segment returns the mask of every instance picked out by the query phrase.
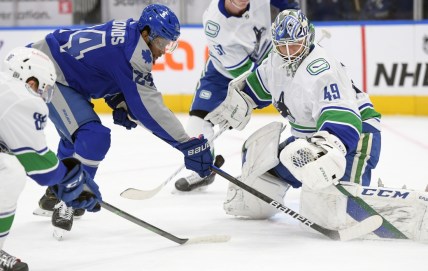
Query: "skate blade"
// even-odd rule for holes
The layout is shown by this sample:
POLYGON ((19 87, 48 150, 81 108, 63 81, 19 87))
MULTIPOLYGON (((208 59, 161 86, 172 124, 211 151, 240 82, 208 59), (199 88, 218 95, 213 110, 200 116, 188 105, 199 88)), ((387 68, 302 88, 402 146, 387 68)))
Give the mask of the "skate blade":
MULTIPOLYGON (((33 211, 33 215, 47 217, 52 217, 53 211, 44 210, 38 207, 39 208, 37 208, 33 211)), ((73 218, 75 219, 79 219, 84 215, 78 216, 74 215, 73 218)))
POLYGON ((51 217, 53 213, 53 211, 44 210, 38 207, 39 208, 37 208, 33 211, 33 215, 48 217, 51 217))
POLYGON ((56 227, 54 227, 53 234, 53 236, 56 240, 61 241, 63 240, 64 235, 66 231, 66 230, 56 227))

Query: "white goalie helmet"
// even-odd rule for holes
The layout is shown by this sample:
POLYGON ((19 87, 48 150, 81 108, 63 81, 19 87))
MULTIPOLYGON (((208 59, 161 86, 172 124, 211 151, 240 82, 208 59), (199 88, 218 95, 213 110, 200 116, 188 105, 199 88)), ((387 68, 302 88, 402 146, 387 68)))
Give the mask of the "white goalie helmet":
POLYGON ((31 93, 35 94, 41 97, 46 103, 50 103, 53 93, 53 88, 57 77, 54 65, 47 55, 37 49, 22 47, 18 47, 9 52, 4 60, 4 72, 8 73, 12 77, 26 84, 29 79, 35 79, 38 84, 38 90, 33 91, 28 84, 27 87, 31 93))
POLYGON ((300 10, 292 9, 287 9, 279 13, 272 25, 271 30, 272 39, 274 46, 274 51, 282 57, 285 62, 283 66, 291 67, 296 69, 307 55, 309 54, 310 48, 314 42, 315 32, 314 26, 309 21, 305 15, 300 10))

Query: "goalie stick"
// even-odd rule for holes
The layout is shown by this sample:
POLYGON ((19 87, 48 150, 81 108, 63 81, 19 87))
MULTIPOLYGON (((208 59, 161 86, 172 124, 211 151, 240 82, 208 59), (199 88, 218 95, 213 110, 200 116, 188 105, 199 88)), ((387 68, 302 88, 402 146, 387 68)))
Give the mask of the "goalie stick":
MULTIPOLYGON (((155 188, 151 190, 142 190, 134 188, 129 188, 121 192, 120 196, 128 199, 139 200, 143 200, 148 199, 154 196, 174 178, 179 173, 185 168, 185 165, 182 165, 169 177, 165 181, 155 188)), ((217 132, 214 136, 210 142, 211 143, 221 135, 228 128, 223 128, 217 132)), ((223 162, 217 161, 217 155, 216 159, 215 164, 217 167, 221 167, 224 162, 224 160, 222 156, 221 158, 223 162)))
POLYGON ((313 222, 287 207, 276 201, 264 194, 240 181, 222 170, 212 165, 211 170, 236 185, 272 206, 284 213, 292 217, 300 222, 305 225, 334 240, 338 240, 345 241, 357 238, 374 231, 379 228, 382 224, 382 217, 378 215, 374 215, 369 217, 353 226, 346 229, 340 230, 334 230, 325 228, 313 222))
POLYGON ((186 244, 205 243, 209 243, 226 242, 230 240, 230 236, 226 235, 216 235, 206 236, 191 238, 180 238, 167 232, 140 219, 127 213, 124 211, 104 201, 100 202, 101 207, 121 217, 155 233, 164 237, 172 241, 181 245, 186 244))

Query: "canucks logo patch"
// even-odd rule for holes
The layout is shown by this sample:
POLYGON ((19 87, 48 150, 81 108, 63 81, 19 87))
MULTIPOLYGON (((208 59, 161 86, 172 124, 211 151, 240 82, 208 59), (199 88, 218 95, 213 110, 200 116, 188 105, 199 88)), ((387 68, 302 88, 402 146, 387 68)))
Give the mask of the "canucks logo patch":
POLYGON ((307 66, 306 70, 312 75, 317 75, 325 71, 330 69, 330 65, 324 58, 320 58, 313 61, 307 66))
POLYGON ((211 91, 206 90, 202 90, 199 95, 200 98, 203 99, 209 100, 210 99, 212 95, 211 91))
POLYGON ((220 30, 220 26, 219 24, 214 22, 210 20, 208 20, 206 25, 205 28, 205 34, 208 36, 213 38, 217 36, 220 30))

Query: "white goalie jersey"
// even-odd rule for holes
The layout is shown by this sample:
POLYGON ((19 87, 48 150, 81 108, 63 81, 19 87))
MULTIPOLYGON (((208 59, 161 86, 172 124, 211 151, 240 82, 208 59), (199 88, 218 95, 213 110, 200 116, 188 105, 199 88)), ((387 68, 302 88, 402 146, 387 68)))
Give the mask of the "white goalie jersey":
MULTIPOLYGON (((262 107, 272 103, 281 114, 281 115, 289 120, 292 134, 300 138, 309 137, 319 130, 335 131, 346 146, 352 148, 356 146, 362 131, 362 121, 379 115, 374 110, 367 95, 357 91, 354 87, 350 78, 347 74, 345 67, 337 60, 331 56, 321 47, 315 44, 314 48, 311 52, 302 62, 294 74, 284 66, 283 59, 273 51, 253 74, 246 80, 251 90, 250 94, 258 105, 262 107), (362 106, 366 102, 369 106, 366 117, 362 119, 362 106)), ((372 125, 379 125, 373 122, 372 125)))
POLYGON ((251 1, 250 8, 240 17, 230 16, 224 9, 224 5, 223 1, 211 1, 210 5, 203 15, 203 22, 205 34, 207 38, 210 56, 216 69, 226 77, 232 79, 246 70, 251 70, 263 60, 272 47, 270 33, 271 20, 270 9, 270 0, 259 0, 255 1, 251 1))

